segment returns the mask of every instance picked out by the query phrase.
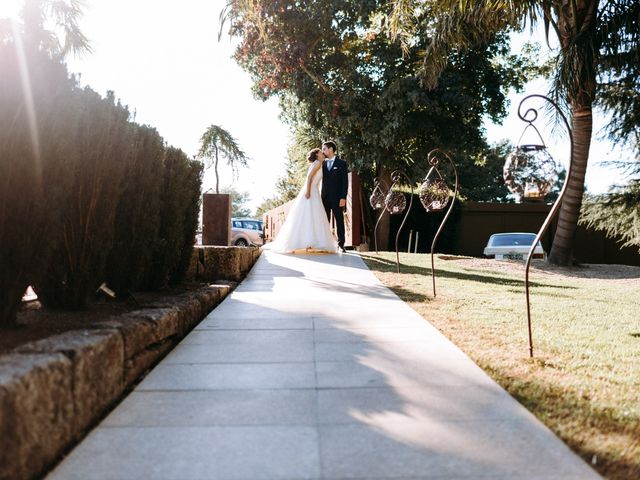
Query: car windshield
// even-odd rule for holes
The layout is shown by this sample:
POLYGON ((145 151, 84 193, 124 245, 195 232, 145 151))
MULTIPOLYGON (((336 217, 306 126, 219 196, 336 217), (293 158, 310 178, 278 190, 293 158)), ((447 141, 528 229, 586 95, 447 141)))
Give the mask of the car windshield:
POLYGON ((535 238, 535 234, 507 234, 505 235, 500 235, 492 236, 490 240, 490 246, 498 247, 503 246, 514 246, 512 245, 521 246, 531 246, 535 238))
POLYGON ((232 219, 232 228, 241 228, 262 231, 262 222, 255 220, 244 220, 232 219))

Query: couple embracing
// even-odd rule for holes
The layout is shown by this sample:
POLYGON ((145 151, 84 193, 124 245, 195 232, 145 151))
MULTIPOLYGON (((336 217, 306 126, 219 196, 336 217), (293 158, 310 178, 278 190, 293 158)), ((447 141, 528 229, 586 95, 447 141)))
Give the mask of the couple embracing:
POLYGON ((338 157, 336 143, 327 140, 320 148, 313 149, 306 154, 309 165, 305 183, 292 205, 288 215, 275 240, 263 248, 282 253, 329 253, 344 252, 345 233, 344 216, 348 187, 347 163, 338 157), (332 234, 329 221, 332 212, 335 217, 338 242, 332 234))

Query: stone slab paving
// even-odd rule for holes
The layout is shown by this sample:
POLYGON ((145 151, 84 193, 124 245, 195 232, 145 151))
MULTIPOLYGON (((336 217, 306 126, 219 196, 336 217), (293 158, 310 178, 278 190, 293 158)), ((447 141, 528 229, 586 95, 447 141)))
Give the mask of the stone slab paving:
POLYGON ((189 334, 87 438, 49 475, 48 479, 169 479, 173 480, 236 479, 546 479, 595 479, 600 477, 448 340, 376 279, 357 254, 294 256, 265 252, 240 286, 189 334))

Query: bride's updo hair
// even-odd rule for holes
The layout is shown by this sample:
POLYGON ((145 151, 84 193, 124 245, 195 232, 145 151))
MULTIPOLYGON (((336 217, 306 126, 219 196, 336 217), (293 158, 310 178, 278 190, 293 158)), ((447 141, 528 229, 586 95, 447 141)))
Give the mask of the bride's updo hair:
POLYGON ((319 148, 315 148, 311 150, 310 150, 307 155, 307 160, 309 163, 313 163, 316 159, 317 161, 318 153, 322 150, 319 148))

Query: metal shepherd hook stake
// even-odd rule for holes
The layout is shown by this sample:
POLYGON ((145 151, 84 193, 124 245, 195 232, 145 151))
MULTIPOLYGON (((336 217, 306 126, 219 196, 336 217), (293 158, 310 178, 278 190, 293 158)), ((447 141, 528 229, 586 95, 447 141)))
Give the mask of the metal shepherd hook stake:
POLYGON ((391 173, 392 184, 385 200, 385 208, 391 215, 400 214, 406 210, 406 213, 396 235, 395 245, 397 265, 397 273, 400 273, 400 267, 398 243, 400 234, 410 212, 413 200, 413 186, 410 178, 405 173, 400 170, 397 170, 391 173), (410 186, 411 190, 409 206, 406 209, 406 200, 404 193, 400 192, 394 192, 392 188, 404 178, 406 180, 406 184, 410 186))
POLYGON ((377 238, 377 232, 378 226, 383 216, 386 211, 385 204, 385 198, 388 193, 389 189, 385 182, 381 179, 374 179, 374 189, 372 194, 370 198, 370 203, 371 207, 375 210, 381 210, 379 217, 375 225, 374 232, 374 239, 375 251, 378 255, 377 238), (386 190, 382 190, 381 184, 383 185, 386 190))
POLYGON ((566 118, 558 105, 546 96, 538 94, 532 94, 522 99, 518 108, 518 115, 520 119, 530 125, 537 120, 538 112, 535 108, 528 108, 523 114, 521 111, 524 102, 533 98, 539 98, 548 102, 555 108, 568 131, 570 142, 570 148, 569 165, 563 186, 558 196, 530 248, 527 259, 525 269, 525 288, 527 315, 530 357, 533 358, 533 351, 532 330, 530 308, 529 279, 529 270, 531 261, 533 257, 534 250, 540 239, 545 232, 559 209, 572 173, 573 143, 573 138, 572 131, 566 118))
POLYGON ((448 202, 449 207, 434 237, 431 247, 431 264, 433 291, 434 299, 436 296, 436 286, 435 277, 434 254, 435 246, 439 236, 442 231, 447 220, 450 215, 457 197, 458 187, 458 175, 456 167, 449 155, 437 148, 428 153, 427 160, 431 167, 421 188, 420 197, 424 207, 427 212, 434 211, 440 211, 444 209, 448 202), (440 162, 439 156, 446 158, 452 166, 455 177, 455 183, 453 197, 449 202, 450 191, 440 173, 438 169, 440 162), (434 171, 437 173, 438 177, 435 181, 428 179, 434 171))

